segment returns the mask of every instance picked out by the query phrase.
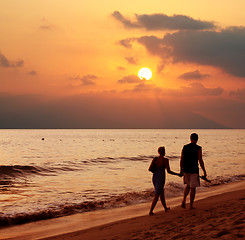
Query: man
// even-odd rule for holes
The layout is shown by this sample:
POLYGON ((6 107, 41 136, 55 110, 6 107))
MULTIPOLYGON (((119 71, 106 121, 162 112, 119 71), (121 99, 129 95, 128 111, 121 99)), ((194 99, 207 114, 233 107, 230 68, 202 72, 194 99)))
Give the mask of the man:
POLYGON ((204 164, 202 157, 202 150, 201 146, 197 146, 198 136, 196 133, 192 133, 190 137, 191 143, 184 145, 183 149, 182 149, 180 165, 181 171, 181 175, 184 175, 184 184, 186 184, 186 189, 185 187, 183 199, 181 206, 184 208, 186 207, 186 198, 190 191, 190 209, 194 209, 193 205, 195 197, 196 191, 196 187, 200 187, 198 161, 203 171, 205 177, 207 176, 204 164))

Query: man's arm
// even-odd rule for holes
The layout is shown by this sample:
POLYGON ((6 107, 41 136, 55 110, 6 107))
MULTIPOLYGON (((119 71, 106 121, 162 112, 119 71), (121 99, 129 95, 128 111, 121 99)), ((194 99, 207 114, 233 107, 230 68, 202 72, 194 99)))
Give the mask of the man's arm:
POLYGON ((183 177, 183 148, 181 154, 180 167, 180 173, 183 177))
POLYGON ((205 168, 203 159, 202 158, 202 148, 200 148, 198 152, 198 157, 199 163, 203 171, 204 175, 205 178, 207 175, 205 168))

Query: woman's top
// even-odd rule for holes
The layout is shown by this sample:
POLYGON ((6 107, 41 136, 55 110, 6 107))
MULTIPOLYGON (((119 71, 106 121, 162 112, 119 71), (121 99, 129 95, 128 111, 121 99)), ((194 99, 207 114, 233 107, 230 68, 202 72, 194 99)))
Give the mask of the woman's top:
POLYGON ((152 179, 156 194, 161 194, 163 192, 165 183, 165 175, 166 163, 165 163, 167 159, 162 157, 157 157, 152 160, 155 162, 155 170, 153 174, 153 178, 152 179))

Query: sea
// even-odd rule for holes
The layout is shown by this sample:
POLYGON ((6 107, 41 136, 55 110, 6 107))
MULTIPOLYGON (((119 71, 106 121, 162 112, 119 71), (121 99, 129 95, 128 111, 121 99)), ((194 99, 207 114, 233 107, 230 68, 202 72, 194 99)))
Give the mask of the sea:
MULTIPOLYGON (((199 136, 198 144, 202 146, 205 165, 210 183, 201 180, 201 186, 197 191, 206 191, 215 186, 245 179, 245 130, 235 129, 216 130, 195 129, 94 129, 36 130, 1 129, 0 134, 0 226, 5 226, 25 223, 45 219, 55 218, 78 213, 122 207, 151 201, 154 195, 154 191, 152 183, 152 173, 147 170, 153 158, 158 155, 157 150, 159 146, 165 146, 167 159, 169 158, 171 171, 180 172, 179 165, 182 146, 190 142, 189 138, 191 133, 196 132, 199 136)), ((166 174, 165 196, 167 200, 174 197, 182 196, 184 187, 182 178, 168 174, 166 174)))

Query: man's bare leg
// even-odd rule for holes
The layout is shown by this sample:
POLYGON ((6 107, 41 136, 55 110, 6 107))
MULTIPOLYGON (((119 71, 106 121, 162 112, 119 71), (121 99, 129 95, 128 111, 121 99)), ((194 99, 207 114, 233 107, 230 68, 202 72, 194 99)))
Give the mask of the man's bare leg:
POLYGON ((196 189, 195 187, 194 187, 190 189, 190 209, 194 209, 193 205, 195 197, 196 189))
POLYGON ((184 191, 183 201, 182 202, 181 207, 184 208, 185 208, 186 200, 186 199, 188 195, 190 190, 190 186, 188 185, 186 185, 186 187, 184 191))

